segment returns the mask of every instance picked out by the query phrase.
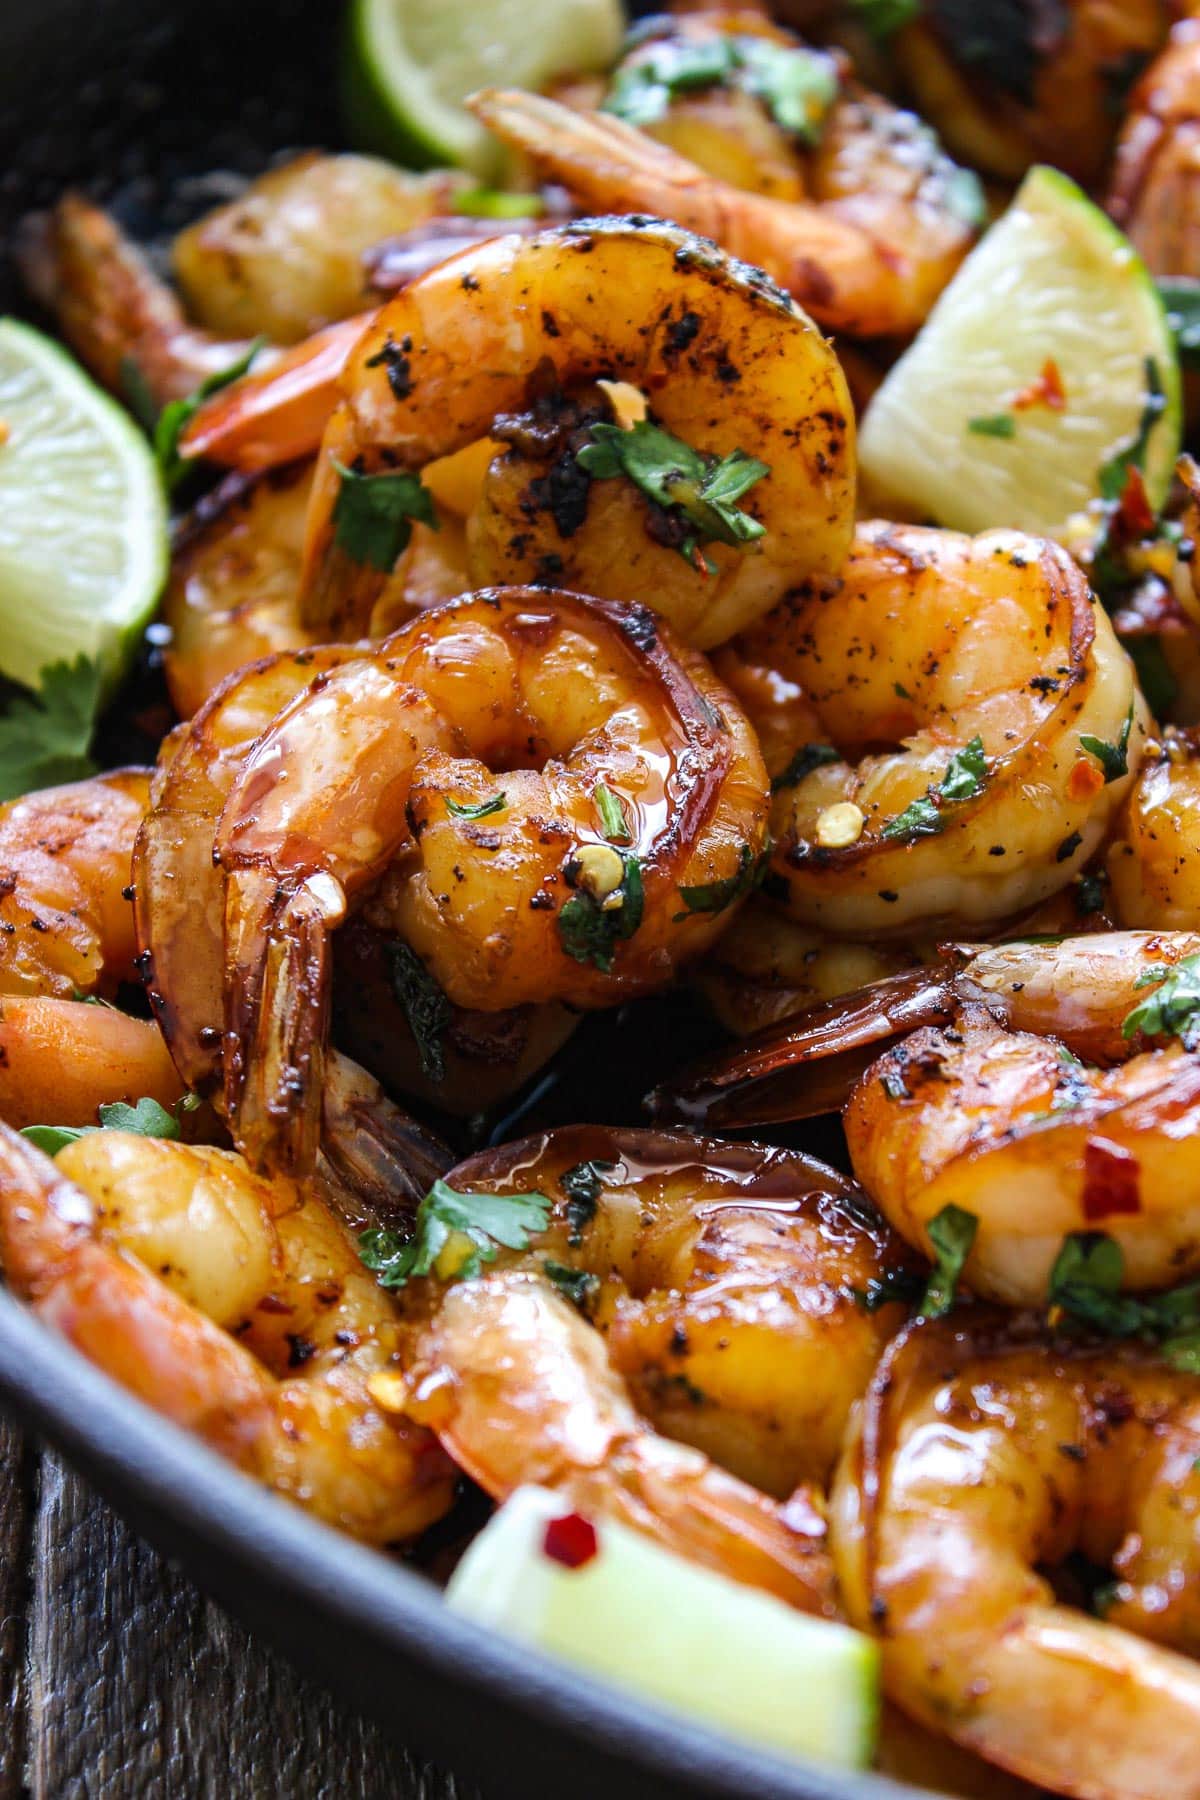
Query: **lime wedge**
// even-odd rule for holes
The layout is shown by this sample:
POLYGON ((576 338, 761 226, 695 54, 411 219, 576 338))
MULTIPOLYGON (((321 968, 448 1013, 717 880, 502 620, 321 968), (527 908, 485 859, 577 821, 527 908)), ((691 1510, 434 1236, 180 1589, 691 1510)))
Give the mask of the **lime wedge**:
POLYGON ((1148 425, 1142 469, 1149 499, 1157 508, 1166 498, 1181 433, 1180 375, 1173 339, 1156 285, 1129 241, 1072 181, 1055 170, 1031 169, 1013 202, 960 268, 906 354, 893 367, 868 408, 859 439, 860 464, 871 507, 885 513, 893 509, 971 533, 1000 525, 1055 536, 1099 494, 1101 470, 1148 425), (1163 395, 1153 424, 1155 384, 1163 395))
POLYGON ((154 607, 167 571, 167 505, 150 447, 126 414, 94 385, 66 353, 41 334, 11 318, 0 318, 0 673, 35 689, 45 666, 82 655, 99 664, 106 692, 115 686, 154 607))
POLYGON ((431 0, 352 0, 344 69, 344 101, 351 134, 361 146, 418 166, 447 163, 469 168, 485 179, 495 179, 503 169, 505 152, 461 102, 475 89, 494 84, 540 89, 557 76, 603 70, 615 59, 626 28, 620 0, 431 0))

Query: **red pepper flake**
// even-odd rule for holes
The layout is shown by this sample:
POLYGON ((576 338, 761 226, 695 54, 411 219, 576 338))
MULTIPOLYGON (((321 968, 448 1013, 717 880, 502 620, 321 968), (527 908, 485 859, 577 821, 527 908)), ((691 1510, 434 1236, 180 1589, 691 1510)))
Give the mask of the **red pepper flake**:
POLYGON ((1128 541, 1149 535, 1155 527, 1155 514, 1148 500, 1141 470, 1131 463, 1127 470, 1125 484, 1117 509, 1117 520, 1122 536, 1128 541))
POLYGON ((1053 411, 1065 411, 1067 397, 1060 371, 1054 358, 1047 358, 1038 377, 1014 396, 1010 404, 1013 410, 1022 411, 1035 406, 1044 406, 1053 411))
POLYGON ((1077 760, 1073 766, 1067 782, 1068 797, 1076 802, 1092 798, 1105 784, 1104 772, 1094 758, 1087 756, 1077 760))
POLYGON ((1102 1137, 1088 1137, 1084 1153, 1084 1185, 1082 1201, 1085 1219, 1090 1223, 1120 1214, 1137 1214, 1141 1210, 1138 1160, 1130 1151, 1102 1137))
POLYGON ((579 1568, 594 1558, 598 1550, 597 1534, 592 1523, 577 1513, 571 1513, 547 1522, 543 1543, 544 1552, 550 1558, 571 1569, 579 1568))

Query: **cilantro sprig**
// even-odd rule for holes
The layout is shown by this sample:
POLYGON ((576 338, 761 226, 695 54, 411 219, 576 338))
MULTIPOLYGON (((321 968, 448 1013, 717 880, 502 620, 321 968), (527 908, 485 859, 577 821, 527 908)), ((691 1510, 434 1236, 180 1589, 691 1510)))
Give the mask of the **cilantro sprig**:
POLYGON ((444 1034, 454 1016, 451 1002, 419 956, 404 941, 393 941, 385 946, 392 991, 404 1013, 416 1045, 422 1071, 427 1080, 440 1084, 445 1078, 444 1034))
POLYGON ((442 1279, 471 1279, 479 1274, 483 1265, 495 1261, 501 1249, 525 1250, 533 1236, 547 1229, 552 1202, 539 1192, 511 1195, 458 1191, 439 1178, 420 1204, 411 1234, 389 1228, 372 1228, 358 1235, 359 1257, 385 1289, 399 1290, 411 1279, 429 1275, 447 1251, 453 1268, 436 1270, 442 1279))
POLYGON ((1139 1296, 1120 1292, 1125 1263, 1120 1245, 1104 1232, 1079 1232, 1066 1236, 1049 1277, 1048 1294, 1050 1304, 1093 1332, 1119 1339, 1140 1338, 1155 1344, 1171 1366, 1193 1373, 1200 1373, 1200 1282, 1194 1282, 1160 1293, 1139 1296))
POLYGON ((1134 717, 1134 706, 1131 702, 1120 736, 1115 744, 1100 739, 1090 734, 1081 734, 1079 742, 1085 751, 1096 758, 1102 768, 1106 785, 1122 778, 1128 774, 1128 745, 1134 717))
POLYGON ((71 663, 60 661, 41 669, 37 694, 14 693, 0 715, 0 801, 12 799, 39 788, 79 779, 94 773, 95 765, 89 753, 102 687, 102 672, 98 663, 81 654, 71 663))
POLYGON ((152 446, 167 493, 171 495, 195 466, 194 462, 182 457, 179 448, 183 433, 206 400, 247 373, 267 340, 258 336, 243 354, 226 368, 207 377, 187 397, 168 402, 162 409, 153 427, 152 446))
POLYGON ((436 530, 439 526, 433 498, 417 474, 402 471, 367 475, 355 471, 335 459, 334 465, 341 482, 333 511, 334 543, 354 561, 367 564, 380 572, 390 572, 409 542, 414 519, 436 530))
POLYGON ((983 791, 987 777, 987 761, 981 737, 977 735, 953 755, 941 780, 882 827, 881 837, 910 842, 924 836, 935 835, 945 829, 946 822, 943 811, 945 806, 973 798, 983 791))
POLYGON ((21 1133, 47 1155, 54 1156, 67 1144, 102 1130, 118 1130, 150 1138, 178 1140, 181 1134, 180 1120, 183 1113, 194 1110, 200 1103, 194 1095, 187 1095, 170 1112, 153 1098, 145 1097, 132 1104, 121 1102, 100 1105, 98 1109, 99 1125, 80 1127, 34 1125, 23 1128, 21 1133))
POLYGON ((1183 959, 1175 965, 1155 964, 1143 970, 1133 985, 1138 989, 1153 986, 1153 992, 1131 1010, 1123 1021, 1122 1033, 1128 1041, 1140 1034, 1146 1037, 1177 1037, 1188 1052, 1200 1045, 1200 953, 1183 959))
POLYGON ((931 1320, 941 1318, 952 1310, 957 1296, 957 1285, 977 1235, 978 1221, 975 1215, 953 1204, 949 1204, 941 1209, 928 1223, 927 1233, 935 1254, 935 1261, 919 1309, 921 1317, 931 1320))
MULTIPOLYGON (((770 466, 738 449, 719 459, 696 450, 649 420, 640 420, 629 429, 602 422, 592 425, 589 442, 577 452, 577 462, 595 479, 628 478, 645 497, 688 526, 678 547, 686 560, 698 565, 702 545, 713 541, 740 548, 764 536, 765 526, 735 504, 754 484, 770 473, 770 466)), ((701 559, 710 573, 715 572, 707 559, 701 559)))

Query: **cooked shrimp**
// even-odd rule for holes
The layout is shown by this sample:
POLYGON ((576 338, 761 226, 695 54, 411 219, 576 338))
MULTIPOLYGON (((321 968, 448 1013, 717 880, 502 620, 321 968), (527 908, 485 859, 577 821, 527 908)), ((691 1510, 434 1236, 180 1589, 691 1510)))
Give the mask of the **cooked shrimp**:
MULTIPOLYGON (((551 229, 527 240, 508 235, 449 261, 417 280, 385 306, 354 351, 343 378, 344 401, 327 429, 311 514, 303 617, 330 632, 361 628, 386 576, 336 545, 332 524, 343 468, 417 470, 488 435, 498 416, 518 413, 551 383, 570 393, 603 377, 629 383, 646 393, 661 425, 698 452, 721 457, 750 449, 769 469, 744 496, 744 507, 764 529, 753 544, 709 543, 710 575, 662 541, 661 515, 625 477, 593 482, 573 460, 571 477, 585 514, 557 543, 559 582, 577 585, 577 561, 586 557, 590 589, 606 598, 653 603, 687 640, 702 646, 718 642, 772 606, 800 573, 836 569, 850 538, 853 485, 853 423, 843 375, 829 346, 806 318, 759 273, 740 266, 671 224, 610 218, 551 229)), ((546 574, 536 561, 525 578, 546 574)))
POLYGON ((1132 1289, 1169 1287, 1200 1269, 1200 1205, 1196 1204, 1200 1097, 1200 1060, 1176 1045, 1142 1052, 1118 1067, 1102 1071, 1081 1063, 1053 1040, 999 1026, 984 1007, 967 1007, 950 1027, 923 1027, 867 1069, 849 1100, 844 1122, 853 1168, 868 1193, 903 1237, 932 1257, 929 1223, 950 1204, 970 1213, 978 1223, 964 1278, 976 1293, 1012 1305, 1045 1304, 1050 1271, 1067 1234, 1101 1228, 1118 1243, 1124 1258, 1124 1284, 1132 1289))
POLYGON ((34 1123, 73 1126, 96 1125, 98 1106, 148 1097, 171 1109, 185 1093, 157 1023, 120 1012, 114 1007, 40 995, 0 995, 0 1119, 18 1130, 34 1123))
POLYGON ((1134 242, 1154 275, 1200 277, 1200 178, 1196 172, 1200 152, 1200 20, 1186 19, 1173 26, 1166 49, 1153 61, 1132 92, 1118 147, 1107 202, 1108 210, 1134 242))
POLYGON ((777 774, 771 826, 777 843, 771 868, 793 916, 802 923, 854 938, 1009 918, 1065 886, 1095 851, 1133 778, 1145 743, 1148 716, 1127 658, 1074 563, 1054 544, 1009 531, 977 536, 875 522, 860 527, 840 581, 803 583, 745 640, 745 653, 799 688, 822 725, 815 767, 791 781, 777 774), (1107 761, 1094 746, 1112 746, 1107 761))
POLYGON ((998 1321, 971 1319, 959 1330, 952 1323, 913 1326, 896 1340, 879 1366, 836 1483, 831 1529, 842 1594, 853 1623, 881 1635, 884 1691, 923 1724, 1045 1788, 1086 1800, 1141 1800, 1200 1795, 1194 1750, 1200 1733, 1200 1668, 1185 1654, 1198 1650, 1196 1518, 1200 1505, 1200 1407, 1193 1378, 1173 1372, 1146 1353, 1007 1339, 998 1321), (1046 1575, 1076 1550, 1119 1578, 1102 1623, 1058 1601, 1046 1575))
MULTIPOLYGON (((501 1251, 498 1266, 544 1276, 547 1263, 592 1277, 586 1315, 604 1339, 611 1368, 627 1383, 634 1404, 659 1432, 701 1450, 727 1471, 782 1500, 804 1483, 824 1487, 838 1454, 852 1403, 862 1395, 882 1346, 904 1319, 899 1296, 917 1276, 901 1245, 872 1214, 852 1182, 798 1152, 664 1133, 588 1126, 564 1128, 484 1152, 459 1165, 447 1179, 460 1192, 543 1195, 552 1201, 549 1223, 526 1252, 501 1251)), ((438 1309, 447 1296, 432 1282, 416 1307, 438 1309)), ((538 1454, 535 1442, 512 1447, 510 1457, 538 1454)))
POLYGON ((362 311, 370 302, 365 253, 384 239, 408 232, 451 209, 455 192, 470 183, 469 178, 446 169, 420 175, 369 156, 308 152, 256 178, 240 195, 204 216, 174 239, 172 265, 189 312, 196 322, 221 338, 263 337, 287 346, 334 322, 362 311))
POLYGON ((225 1105, 239 1143, 253 1159, 305 1166, 314 1150, 329 992, 329 939, 350 904, 365 905, 369 922, 404 940, 451 1003, 492 1012, 537 1001, 598 1007, 659 986, 717 935, 765 842, 765 775, 747 724, 701 657, 674 648, 651 614, 546 591, 495 590, 426 613, 370 654, 345 648, 298 653, 245 672, 202 709, 161 770, 135 865, 140 936, 151 957, 151 997, 185 1078, 204 1091, 220 1076, 223 1020, 225 1105))
POLYGON ((898 335, 917 329, 973 242, 983 214, 974 178, 950 163, 927 128, 877 95, 851 88, 827 118, 813 161, 811 198, 787 200, 737 189, 622 120, 604 114, 582 115, 547 98, 515 90, 488 90, 473 97, 471 107, 500 137, 527 155, 541 175, 560 182, 590 209, 658 213, 716 241, 731 254, 763 268, 824 326, 853 336, 898 335))
POLYGON ((1107 867, 1118 918, 1123 925, 1179 931, 1200 930, 1200 733, 1169 728, 1149 745, 1147 757, 1122 811, 1107 856, 1107 867))
POLYGON ((377 1406, 371 1397, 371 1377, 389 1367, 400 1343, 395 1309, 361 1265, 350 1237, 316 1195, 258 1181, 232 1154, 107 1130, 67 1145, 54 1165, 13 1132, 0 1126, 0 1259, 7 1284, 81 1351, 150 1405, 193 1431, 256 1478, 353 1534, 378 1545, 411 1537, 437 1519, 450 1505, 455 1472, 429 1433, 377 1406))
POLYGON ((934 125, 953 151, 974 166, 1002 179, 1016 180, 1031 163, 1044 161, 1064 170, 1089 187, 1102 180, 1129 80, 1161 46, 1180 7, 1166 0, 1065 0, 1044 12, 1022 6, 985 16, 936 6, 921 6, 918 19, 899 33, 888 46, 922 116, 934 125))

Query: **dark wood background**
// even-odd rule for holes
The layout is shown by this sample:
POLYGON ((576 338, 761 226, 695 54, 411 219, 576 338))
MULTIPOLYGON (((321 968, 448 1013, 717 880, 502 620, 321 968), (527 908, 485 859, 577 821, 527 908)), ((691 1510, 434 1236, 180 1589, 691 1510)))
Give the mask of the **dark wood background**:
POLYGON ((0 1717, 0 1800, 62 1800, 80 1795, 105 1800, 186 1800, 209 1795, 232 1800, 483 1800, 478 1791, 419 1761, 387 1740, 377 1727, 303 1680, 130 1532, 108 1506, 56 1457, 0 1419, 0 1717))

